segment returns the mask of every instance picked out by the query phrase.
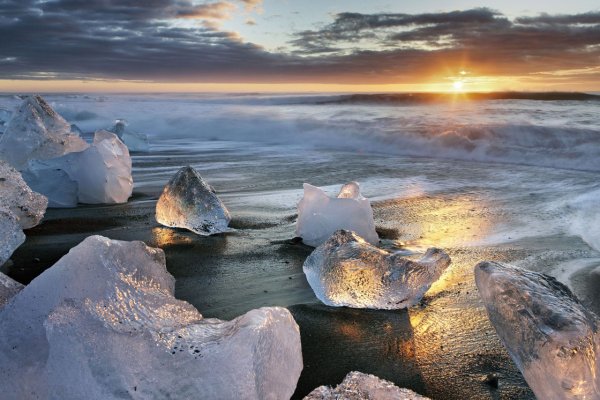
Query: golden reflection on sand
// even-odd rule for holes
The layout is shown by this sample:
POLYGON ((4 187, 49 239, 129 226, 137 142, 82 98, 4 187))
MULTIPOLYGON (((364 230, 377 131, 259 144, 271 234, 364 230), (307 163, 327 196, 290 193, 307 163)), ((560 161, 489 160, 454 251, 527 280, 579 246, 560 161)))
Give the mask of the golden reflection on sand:
POLYGON ((157 246, 161 248, 179 244, 188 244, 193 243, 192 238, 184 234, 180 233, 175 229, 164 227, 156 227, 152 229, 152 237, 153 243, 157 246))

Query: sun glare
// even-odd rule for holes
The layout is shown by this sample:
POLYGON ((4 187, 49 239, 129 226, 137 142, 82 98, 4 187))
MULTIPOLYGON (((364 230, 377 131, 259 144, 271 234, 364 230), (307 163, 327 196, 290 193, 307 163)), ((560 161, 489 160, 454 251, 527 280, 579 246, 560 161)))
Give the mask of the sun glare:
POLYGON ((456 91, 462 91, 463 87, 463 81, 458 80, 453 82, 453 89, 456 91))

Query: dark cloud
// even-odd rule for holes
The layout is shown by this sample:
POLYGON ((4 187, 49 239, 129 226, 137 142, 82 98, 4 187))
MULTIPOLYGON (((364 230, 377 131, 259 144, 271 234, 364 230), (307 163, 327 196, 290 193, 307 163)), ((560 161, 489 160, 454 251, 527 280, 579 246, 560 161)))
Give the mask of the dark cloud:
POLYGON ((268 52, 256 45, 244 42, 236 34, 221 31, 215 23, 227 17, 235 6, 246 12, 261 6, 260 0, 221 0, 199 4, 190 0, 55 0, 44 2, 36 0, 0 0, 0 78, 106 78, 189 82, 268 82, 377 83, 424 79, 441 71, 473 66, 481 73, 500 74, 523 74, 562 69, 574 70, 600 65, 600 13, 569 15, 542 15, 512 20, 496 11, 485 8, 442 13, 408 14, 369 14, 343 13, 336 15, 333 22, 318 29, 295 33, 290 44, 292 51, 268 52), (172 23, 178 19, 188 22, 182 25, 172 23))
POLYGON ((483 72, 498 74, 523 74, 555 69, 583 68, 600 64, 600 12, 571 15, 551 15, 543 14, 536 17, 518 18, 513 21, 496 11, 485 8, 471 10, 413 15, 407 14, 371 14, 343 13, 337 14, 334 21, 320 29, 299 32, 291 42, 300 55, 327 53, 327 57, 362 58, 370 52, 365 49, 379 49, 376 57, 378 62, 382 61, 407 63, 413 68, 424 70, 439 67, 440 63, 456 67, 473 65, 483 72))

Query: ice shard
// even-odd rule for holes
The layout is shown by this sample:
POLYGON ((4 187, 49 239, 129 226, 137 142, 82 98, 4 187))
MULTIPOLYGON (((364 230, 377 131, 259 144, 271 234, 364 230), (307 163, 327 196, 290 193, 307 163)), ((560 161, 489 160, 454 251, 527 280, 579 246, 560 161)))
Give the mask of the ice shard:
POLYGON ((341 384, 334 388, 327 386, 321 386, 313 390, 304 400, 428 400, 428 398, 420 395, 408 389, 399 388, 391 382, 381 379, 376 376, 355 371, 352 371, 346 375, 341 384))
POLYGON ((306 183, 304 185, 304 195, 298 205, 298 218, 296 230, 296 235, 302 238, 305 244, 315 247, 323 243, 336 231, 342 229, 354 231, 368 242, 372 244, 377 243, 379 239, 375 229, 372 209, 369 200, 361 195, 358 182, 351 182, 342 186, 337 198, 331 198, 321 189, 306 183))
POLYGON ((302 368, 302 360, 299 329, 289 311, 278 307, 255 309, 231 321, 204 318, 192 305, 174 298, 174 279, 166 270, 164 253, 141 242, 127 242, 112 240, 99 236, 91 236, 74 248, 53 266, 37 277, 0 310, 0 385, 5 399, 107 399, 128 398, 151 399, 188 399, 200 397, 210 399, 289 399, 293 393, 302 368))
POLYGON ((475 281, 491 322, 510 355, 538 399, 564 400, 581 399, 600 399, 599 343, 598 332, 600 321, 594 313, 584 307, 567 287, 550 276, 495 262, 482 262, 475 267, 475 281))
POLYGON ((192 167, 187 166, 180 169, 169 181, 158 200, 156 207, 156 221, 165 226, 184 228, 201 235, 209 235, 229 231, 228 225, 231 219, 229 212, 213 190, 192 167))
POLYGON ((67 155, 49 160, 29 162, 29 167, 24 176, 30 184, 49 198, 51 206, 58 207, 66 207, 73 206, 77 203, 100 204, 125 203, 131 195, 133 188, 131 157, 127 148, 118 138, 115 134, 105 131, 96 131, 92 146, 81 152, 74 152, 67 155), (75 187, 77 195, 74 199, 75 187))
POLYGON ((118 119, 115 121, 115 125, 108 129, 107 130, 114 133, 123 141, 130 151, 137 152, 147 152, 150 150, 149 141, 147 135, 140 133, 134 131, 128 128, 128 124, 126 120, 122 119, 118 119))
POLYGON ((9 259, 12 254, 25 240, 25 236, 16 216, 9 210, 0 206, 0 266, 4 264, 9 259))
POLYGON ((25 287, 6 275, 0 272, 0 309, 13 297, 21 290, 25 287))
POLYGON ((425 255, 418 261, 409 260, 396 253, 389 253, 370 244, 352 231, 339 230, 324 243, 315 249, 305 261, 303 269, 307 279, 317 298, 327 305, 334 306, 346 306, 354 308, 397 309, 409 307, 419 302, 430 287, 442 274, 450 264, 450 257, 441 250, 433 248, 428 249, 425 255))
POLYGON ((87 143, 77 135, 71 133, 70 126, 41 96, 27 96, 12 116, 6 127, 4 134, 0 138, 0 158, 6 160, 14 167, 20 170, 26 167, 28 161, 33 159, 42 160, 58 157, 70 152, 81 151, 88 147, 87 143))
POLYGON ((39 224, 45 213, 48 202, 46 197, 31 190, 22 178, 21 174, 5 162, 0 160, 0 206, 10 211, 16 218, 21 228, 26 229, 30 228, 39 224))

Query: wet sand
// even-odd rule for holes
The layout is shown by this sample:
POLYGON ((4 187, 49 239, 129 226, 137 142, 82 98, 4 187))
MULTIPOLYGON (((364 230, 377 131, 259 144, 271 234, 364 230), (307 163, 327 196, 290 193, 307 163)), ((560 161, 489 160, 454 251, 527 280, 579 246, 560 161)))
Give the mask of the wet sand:
MULTIPOLYGON (((221 158, 228 150, 224 147, 221 152, 190 154, 168 151, 134 157, 135 196, 127 204, 110 206, 82 206, 75 209, 53 209, 48 211, 42 224, 26 232, 27 240, 13 255, 12 262, 1 270, 22 283, 27 283, 89 235, 98 234, 121 240, 140 240, 165 250, 168 271, 176 277, 176 297, 191 303, 206 317, 230 319, 254 308, 275 305, 288 307, 301 328, 304 367, 294 398, 300 398, 321 384, 336 385, 350 371, 355 370, 376 375, 436 399, 534 399, 533 395, 496 336, 477 294, 472 273, 475 263, 487 259, 519 263, 554 251, 555 260, 577 256, 590 256, 590 251, 580 240, 559 236, 536 240, 526 239, 499 246, 463 246, 464 238, 475 241, 508 217, 488 204, 479 191, 446 191, 437 195, 419 194, 406 198, 381 200, 373 203, 376 222, 385 248, 411 250, 416 256, 430 246, 443 247, 453 259, 449 270, 431 289, 420 304, 407 310, 383 311, 327 307, 318 302, 304 277, 302 265, 312 248, 293 243, 295 215, 294 204, 284 207, 248 207, 245 199, 254 195, 265 198, 277 188, 300 187, 304 176, 314 176, 313 183, 342 181, 368 165, 373 175, 381 175, 407 160, 389 158, 390 167, 380 167, 367 158, 332 171, 313 164, 310 168, 291 158, 284 173, 278 155, 268 152, 247 155, 249 161, 260 157, 263 168, 245 166, 247 173, 266 174, 270 181, 235 181, 227 168, 205 174, 231 210, 235 232, 211 237, 202 237, 183 230, 162 227, 154 221, 155 202, 169 176, 181 165, 192 164, 202 172, 202 165, 210 165, 210 157, 221 158), (494 373, 500 378, 498 388, 486 383, 486 375, 494 373)), ((238 156, 236 169, 246 161, 238 156)), ((599 278, 589 284, 600 285, 599 278)))

